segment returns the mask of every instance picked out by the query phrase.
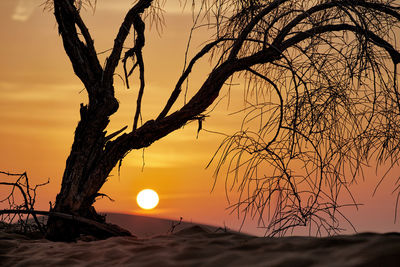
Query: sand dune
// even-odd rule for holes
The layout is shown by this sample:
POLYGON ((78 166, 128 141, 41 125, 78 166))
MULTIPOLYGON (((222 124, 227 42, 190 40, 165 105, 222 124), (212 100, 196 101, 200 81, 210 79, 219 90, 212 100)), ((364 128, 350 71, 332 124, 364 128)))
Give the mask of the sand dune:
MULTIPOLYGON (((171 220, 169 219, 157 218, 149 216, 126 214, 116 213, 107 213, 106 218, 109 223, 115 224, 129 231, 134 235, 139 238, 148 238, 159 235, 165 235, 177 232, 183 229, 191 227, 200 224, 185 221, 171 220)), ((211 231, 219 231, 217 227, 212 226, 208 225, 201 225, 205 228, 211 231)))
MULTIPOLYGON (((7 266, 216 266, 220 267, 225 266, 336 266, 400 266, 400 233, 379 234, 367 233, 357 235, 322 238, 298 237, 272 238, 263 238, 244 235, 237 233, 226 233, 203 226, 193 225, 171 234, 166 233, 149 238, 115 237, 105 240, 89 242, 81 241, 74 243, 55 243, 42 239, 32 240, 20 235, 0 231, 0 266, 7 266)), ((169 225, 169 221, 140 217, 130 219, 145 221, 148 227, 165 224, 169 225)))

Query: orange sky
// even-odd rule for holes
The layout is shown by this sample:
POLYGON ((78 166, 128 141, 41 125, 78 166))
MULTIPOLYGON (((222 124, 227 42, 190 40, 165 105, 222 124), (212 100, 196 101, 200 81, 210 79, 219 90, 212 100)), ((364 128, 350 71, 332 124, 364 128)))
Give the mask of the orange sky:
MULTIPOLYGON (((52 13, 43 11, 39 6, 44 0, 1 0, 0 5, 0 124, 0 170, 14 172, 27 171, 32 183, 40 183, 50 178, 51 183, 39 192, 37 209, 48 209, 48 202, 53 201, 60 187, 62 174, 72 141, 75 127, 79 119, 79 104, 86 99, 82 84, 74 75, 69 61, 63 50, 62 45, 52 13)), ((133 213, 146 213, 154 216, 178 219, 182 216, 184 220, 222 225, 235 228, 241 223, 234 216, 230 216, 225 209, 228 205, 225 198, 223 177, 219 179, 215 190, 211 194, 213 168, 205 170, 206 165, 222 140, 221 136, 202 131, 196 140, 197 124, 193 123, 157 142, 144 151, 145 166, 142 171, 142 151, 134 151, 124 159, 120 177, 115 170, 102 190, 116 201, 100 200, 96 203, 97 210, 133 213), (135 196, 142 188, 152 188, 160 194, 160 204, 154 211, 142 212, 135 203, 135 196)), ((148 32, 144 54, 146 67, 147 85, 143 107, 144 119, 149 119, 160 111, 182 70, 185 48, 191 24, 191 14, 180 12, 177 4, 169 4, 165 15, 166 25, 161 37, 154 28, 148 32)), ((359 202, 367 204, 357 212, 353 209, 346 211, 361 231, 399 231, 399 222, 393 225, 395 195, 390 195, 391 181, 384 183, 376 196, 371 199, 373 188, 379 178, 374 171, 367 171, 367 183, 361 183, 354 191, 359 202)), ((96 13, 86 12, 85 16, 98 52, 109 49, 125 11, 129 8, 131 1, 106 1, 99 0, 96 13)), ((227 116, 242 104, 242 86, 235 86, 232 95, 237 96, 228 110, 226 100, 222 101, 219 107, 205 123, 206 129, 230 133, 239 128, 241 115, 227 116)), ((119 112, 111 118, 110 131, 132 124, 137 88, 127 90, 120 79, 116 78, 116 92, 121 103, 119 112)), ((194 71, 196 75, 191 78, 191 88, 195 89, 210 69, 205 59, 194 71)), ((192 48, 198 48, 199 40, 204 40, 205 34, 200 32, 192 48)), ((254 224, 249 222, 244 231, 256 232, 254 224)))

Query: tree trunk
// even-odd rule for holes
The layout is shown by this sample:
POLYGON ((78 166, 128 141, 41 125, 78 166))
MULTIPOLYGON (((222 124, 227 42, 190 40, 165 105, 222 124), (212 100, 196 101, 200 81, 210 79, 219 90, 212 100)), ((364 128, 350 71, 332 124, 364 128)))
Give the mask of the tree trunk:
MULTIPOLYGON (((102 103, 86 106, 81 104, 81 120, 76 128, 74 142, 69 156, 67 160, 60 192, 57 196, 55 205, 51 211, 65 213, 79 216, 104 223, 106 218, 97 214, 93 206, 92 206, 101 187, 104 183, 115 164, 108 160, 104 160, 104 148, 107 141, 105 129, 109 122, 109 116, 115 112, 118 107, 118 102, 112 97, 106 100, 102 103)), ((100 237, 104 237, 97 230, 91 229, 87 226, 67 220, 50 216, 47 225, 47 230, 46 237, 51 240, 60 241, 70 241, 74 240, 81 234, 90 234, 100 237)))

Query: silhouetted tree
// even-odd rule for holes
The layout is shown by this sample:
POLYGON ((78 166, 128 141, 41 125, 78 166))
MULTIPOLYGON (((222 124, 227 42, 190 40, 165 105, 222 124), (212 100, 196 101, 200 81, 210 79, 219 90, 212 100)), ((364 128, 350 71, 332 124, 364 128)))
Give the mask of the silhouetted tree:
MULTIPOLYGON (((100 62, 90 33, 80 15, 80 8, 85 2, 74 0, 54 0, 46 2, 53 8, 65 49, 76 74, 84 85, 88 94, 88 104, 81 104, 80 112, 81 118, 75 131, 75 137, 62 180, 62 187, 52 212, 62 212, 101 221, 92 206, 100 189, 116 164, 132 150, 148 147, 157 140, 193 121, 201 121, 204 113, 217 98, 227 79, 241 73, 248 79, 249 89, 261 91, 256 104, 250 106, 248 120, 260 119, 261 126, 255 131, 246 128, 226 140, 221 147, 222 156, 216 171, 230 157, 229 174, 232 170, 242 192, 248 192, 248 197, 239 201, 237 208, 245 204, 245 211, 255 208, 262 219, 265 207, 273 207, 270 228, 271 232, 288 229, 297 225, 305 225, 318 219, 322 228, 329 224, 319 212, 324 212, 334 219, 338 207, 335 203, 340 187, 347 185, 345 175, 349 169, 354 176, 363 164, 375 155, 380 160, 392 159, 397 163, 399 147, 400 100, 396 78, 396 67, 400 60, 400 54, 396 49, 396 34, 400 19, 399 7, 395 0, 314 0, 306 1, 284 0, 202 0, 192 2, 201 7, 200 16, 215 33, 215 39, 206 44, 187 65, 160 114, 152 120, 140 123, 141 106, 145 85, 145 66, 142 50, 145 44, 145 29, 144 12, 154 13, 159 4, 156 0, 139 0, 130 8, 122 22, 105 63, 100 62), (140 84, 132 130, 123 129, 107 135, 106 130, 110 116, 117 111, 119 105, 114 93, 114 79, 117 67, 121 62, 124 66, 126 83, 133 71, 138 71, 140 84), (196 93, 179 109, 171 111, 195 62, 208 54, 213 55, 215 65, 196 93), (134 44, 127 49, 129 33, 134 33, 134 44), (134 61, 133 67, 127 70, 126 63, 129 58, 134 61), (269 164, 273 169, 259 170, 263 163, 269 164), (304 171, 295 175, 295 168, 304 171), (325 184, 330 190, 323 190, 325 184), (245 172, 239 171, 244 166, 245 172)), ((46 236, 54 240, 74 239, 83 229, 63 219, 50 216, 46 236)))

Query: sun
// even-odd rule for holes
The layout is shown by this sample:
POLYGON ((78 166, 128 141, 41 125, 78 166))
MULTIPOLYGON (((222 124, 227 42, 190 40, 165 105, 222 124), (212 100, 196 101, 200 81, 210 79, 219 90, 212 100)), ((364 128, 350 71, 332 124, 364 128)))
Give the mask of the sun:
POLYGON ((150 189, 145 189, 141 191, 140 191, 137 196, 136 199, 138 206, 143 209, 148 210, 154 209, 158 204, 159 202, 159 197, 157 193, 154 190, 150 189))

